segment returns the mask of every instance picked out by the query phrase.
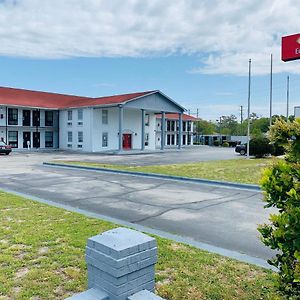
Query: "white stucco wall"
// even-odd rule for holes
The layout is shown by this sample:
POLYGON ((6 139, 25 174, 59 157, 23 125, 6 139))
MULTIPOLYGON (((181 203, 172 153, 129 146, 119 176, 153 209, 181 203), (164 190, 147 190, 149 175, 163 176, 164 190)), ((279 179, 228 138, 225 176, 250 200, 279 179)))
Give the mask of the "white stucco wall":
POLYGON ((295 117, 296 118, 300 118, 300 106, 296 106, 294 109, 295 117))

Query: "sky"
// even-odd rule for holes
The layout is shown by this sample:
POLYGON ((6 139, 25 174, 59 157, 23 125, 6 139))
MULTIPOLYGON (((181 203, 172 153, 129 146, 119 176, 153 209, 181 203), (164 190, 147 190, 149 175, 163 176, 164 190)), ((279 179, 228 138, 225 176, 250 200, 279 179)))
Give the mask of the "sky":
POLYGON ((218 0, 41 0, 0 0, 0 86, 4 86, 95 97, 149 90, 160 90, 182 105, 193 114, 208 120, 215 120, 224 115, 234 114, 240 119, 240 106, 243 106, 244 118, 247 112, 248 82, 248 60, 252 59, 251 96, 251 111, 263 116, 269 116, 269 106, 270 54, 273 53, 273 113, 286 115, 286 77, 290 75, 290 114, 294 113, 292 108, 300 103, 300 60, 285 63, 281 61, 281 36, 299 33, 300 0, 218 0))

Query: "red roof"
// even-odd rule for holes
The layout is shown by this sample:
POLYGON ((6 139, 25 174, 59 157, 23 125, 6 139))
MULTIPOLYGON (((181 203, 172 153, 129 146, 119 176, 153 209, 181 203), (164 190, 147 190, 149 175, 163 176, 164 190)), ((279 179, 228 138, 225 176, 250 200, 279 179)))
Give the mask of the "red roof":
POLYGON ((148 94, 154 93, 156 91, 150 91, 119 95, 95 98, 60 94, 54 93, 35 91, 14 88, 0 87, 0 105, 6 105, 19 106, 30 107, 43 108, 58 109, 78 107, 97 106, 113 104, 120 104, 148 94))
MULTIPOLYGON (((175 113, 166 113, 165 116, 166 119, 173 120, 179 120, 179 115, 175 113)), ((193 116, 185 114, 183 114, 182 117, 183 120, 188 121, 198 121, 201 119, 197 118, 193 117, 193 116)), ((161 119, 162 117, 162 115, 161 114, 157 114, 156 117, 157 119, 161 119)))

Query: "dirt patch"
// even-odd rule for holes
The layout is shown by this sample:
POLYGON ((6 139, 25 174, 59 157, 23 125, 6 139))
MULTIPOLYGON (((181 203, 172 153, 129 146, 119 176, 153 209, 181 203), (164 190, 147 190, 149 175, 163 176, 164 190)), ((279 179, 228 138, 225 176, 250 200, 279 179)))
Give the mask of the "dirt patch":
POLYGON ((25 267, 26 268, 19 269, 16 273, 15 278, 18 279, 23 277, 27 275, 26 274, 29 272, 29 269, 25 267))

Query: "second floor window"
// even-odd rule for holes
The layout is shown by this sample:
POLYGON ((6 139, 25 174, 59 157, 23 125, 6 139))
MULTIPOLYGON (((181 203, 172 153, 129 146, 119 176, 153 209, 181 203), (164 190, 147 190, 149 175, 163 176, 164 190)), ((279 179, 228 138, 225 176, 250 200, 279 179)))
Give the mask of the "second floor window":
POLYGON ((8 125, 18 125, 18 109, 8 108, 8 125))
POLYGON ((53 111, 45 111, 45 126, 53 126, 53 111))
POLYGON ((72 121, 72 112, 70 109, 68 112, 68 121, 72 121))
POLYGON ((80 109, 78 111, 78 121, 82 121, 83 119, 83 111, 84 110, 80 109))
POLYGON ((108 124, 108 110, 102 110, 102 124, 108 124))

